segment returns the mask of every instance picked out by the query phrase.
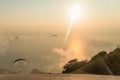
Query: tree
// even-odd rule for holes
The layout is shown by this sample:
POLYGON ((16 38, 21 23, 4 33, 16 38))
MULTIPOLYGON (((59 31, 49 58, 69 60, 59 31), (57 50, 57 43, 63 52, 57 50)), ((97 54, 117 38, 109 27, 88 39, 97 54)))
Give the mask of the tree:
POLYGON ((81 61, 76 60, 78 59, 73 59, 69 61, 67 62, 69 63, 65 64, 66 65, 62 68, 64 69, 62 73, 69 73, 78 69, 86 65, 87 64, 87 60, 81 61))

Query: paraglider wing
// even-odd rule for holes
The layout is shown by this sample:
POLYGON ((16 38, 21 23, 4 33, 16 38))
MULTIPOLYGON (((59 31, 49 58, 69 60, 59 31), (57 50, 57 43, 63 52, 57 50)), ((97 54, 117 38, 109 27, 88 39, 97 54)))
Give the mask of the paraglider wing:
POLYGON ((53 37, 58 37, 58 35, 50 35, 53 37))
POLYGON ((55 40, 58 36, 59 35, 51 35, 51 37, 53 40, 54 42, 55 40))
POLYGON ((23 58, 19 58, 19 59, 14 60, 13 64, 14 64, 19 61, 27 61, 27 60, 23 58))
POLYGON ((29 62, 25 59, 23 58, 17 58, 19 59, 15 59, 13 62, 13 63, 15 67, 16 70, 17 68, 17 72, 21 74, 21 73, 25 73, 26 72, 28 68, 27 67, 29 62))

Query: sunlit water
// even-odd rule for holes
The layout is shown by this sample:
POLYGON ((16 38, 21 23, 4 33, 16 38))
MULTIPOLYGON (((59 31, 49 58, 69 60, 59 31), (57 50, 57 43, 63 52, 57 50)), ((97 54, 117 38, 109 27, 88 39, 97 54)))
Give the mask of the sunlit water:
POLYGON ((120 77, 118 76, 114 76, 100 75, 94 75, 80 74, 36 74, 32 75, 0 75, 0 80, 120 80, 120 77))

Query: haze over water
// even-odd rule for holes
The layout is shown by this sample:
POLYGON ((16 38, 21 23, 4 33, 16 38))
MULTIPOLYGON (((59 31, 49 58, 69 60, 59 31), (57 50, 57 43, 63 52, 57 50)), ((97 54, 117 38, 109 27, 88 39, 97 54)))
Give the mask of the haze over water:
POLYGON ((12 62, 17 58, 25 58, 30 62, 29 66, 26 66, 30 69, 25 71, 28 72, 33 68, 37 68, 43 71, 48 72, 61 72, 62 70, 63 65, 68 61, 75 58, 78 58, 79 60, 88 59, 92 56, 96 54, 100 51, 104 50, 109 52, 116 48, 116 46, 120 44, 119 42, 120 40, 119 36, 120 34, 120 22, 119 24, 120 18, 120 1, 118 0, 85 0, 87 1, 81 0, 58 0, 60 1, 52 0, 1 0, 0 3, 0 65, 1 63, 0 68, 11 69, 9 70, 14 70, 14 66, 12 62), (69 35, 68 39, 65 44, 64 41, 70 21, 69 14, 69 8, 74 5, 78 4, 76 5, 82 5, 83 8, 85 13, 83 16, 79 16, 74 22, 72 26, 71 31, 69 35), (50 35, 57 35, 57 37, 53 36, 50 35))

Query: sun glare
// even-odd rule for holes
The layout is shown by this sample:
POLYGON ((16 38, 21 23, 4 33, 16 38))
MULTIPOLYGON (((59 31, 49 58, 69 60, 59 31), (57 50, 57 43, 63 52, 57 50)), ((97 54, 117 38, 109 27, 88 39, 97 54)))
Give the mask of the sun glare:
POLYGON ((66 42, 70 33, 72 26, 72 25, 75 20, 76 19, 81 15, 82 17, 82 14, 79 13, 83 13, 82 6, 80 10, 80 6, 78 5, 74 5, 76 6, 72 6, 70 9, 69 13, 70 15, 69 14, 70 18, 70 24, 65 38, 64 42, 66 42))
POLYGON ((83 60, 85 59, 85 56, 83 47, 84 47, 83 43, 80 39, 79 36, 75 35, 71 37, 73 38, 70 40, 69 39, 68 48, 72 53, 73 55, 72 56, 78 59, 83 60))
POLYGON ((79 17, 80 13, 80 7, 81 6, 77 5, 70 8, 70 18, 73 20, 79 17))

